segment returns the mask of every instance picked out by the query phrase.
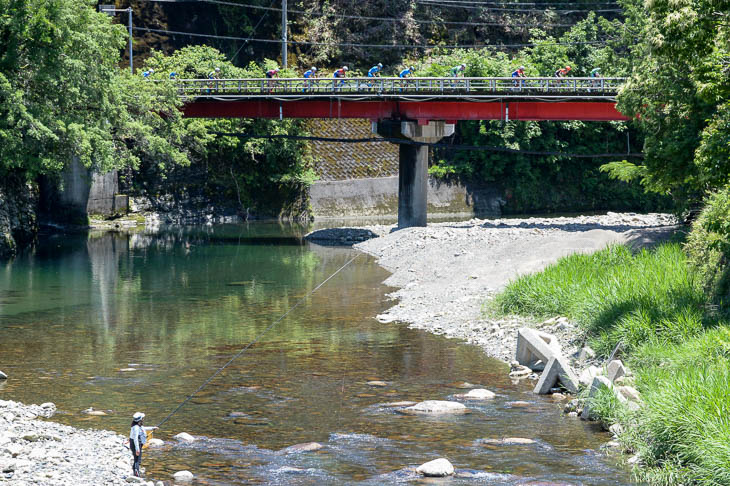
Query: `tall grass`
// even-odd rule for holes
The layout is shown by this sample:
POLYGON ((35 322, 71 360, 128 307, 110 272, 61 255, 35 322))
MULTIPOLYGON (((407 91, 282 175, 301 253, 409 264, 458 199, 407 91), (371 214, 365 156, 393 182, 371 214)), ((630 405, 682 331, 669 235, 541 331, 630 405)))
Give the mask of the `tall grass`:
POLYGON ((544 317, 558 315, 566 316, 580 323, 594 340, 597 351, 607 354, 620 340, 625 351, 647 342, 664 343, 679 342, 700 332, 707 324, 703 318, 705 298, 701 284, 688 267, 687 258, 678 244, 665 244, 652 251, 643 250, 636 254, 624 246, 613 246, 590 255, 578 254, 566 257, 537 274, 522 276, 508 285, 492 304, 498 312, 544 317))
POLYGON ((593 400, 593 410, 605 424, 622 423, 628 431, 623 441, 639 453, 645 466, 637 475, 651 483, 668 486, 681 484, 730 485, 730 328, 717 317, 723 313, 706 314, 705 305, 709 298, 703 290, 702 272, 691 264, 678 244, 665 244, 653 250, 645 250, 635 254, 625 247, 615 246, 591 255, 574 255, 563 259, 538 274, 524 276, 511 283, 491 304, 499 312, 543 316, 563 315, 579 321, 600 352, 606 354, 618 342, 622 343, 623 356, 636 374, 635 385, 642 394, 643 405, 638 412, 630 412, 607 393, 593 400))

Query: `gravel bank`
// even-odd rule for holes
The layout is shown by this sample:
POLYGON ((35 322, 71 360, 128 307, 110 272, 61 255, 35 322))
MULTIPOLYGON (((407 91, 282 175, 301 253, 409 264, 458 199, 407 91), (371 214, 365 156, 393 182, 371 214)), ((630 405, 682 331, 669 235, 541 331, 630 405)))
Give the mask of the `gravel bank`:
POLYGON ((413 327, 455 338, 460 338, 482 347, 488 355, 507 361, 514 358, 517 328, 527 325, 558 335, 566 356, 572 356, 583 342, 575 324, 563 319, 553 319, 540 323, 517 317, 497 319, 484 318, 482 307, 485 301, 518 275, 538 271, 563 256, 576 252, 593 252, 613 243, 646 245, 668 237, 676 228, 676 218, 665 214, 610 213, 599 216, 482 220, 475 219, 465 222, 432 224, 425 228, 412 228, 396 231, 394 226, 374 226, 355 229, 325 230, 313 236, 320 239, 325 235, 334 241, 354 243, 364 235, 378 236, 353 246, 378 258, 380 264, 393 273, 384 283, 400 289, 390 295, 399 302, 377 318, 382 322, 402 321, 413 327))
POLYGON ((142 481, 137 478, 128 478, 131 474, 131 452, 123 447, 124 437, 113 432, 98 430, 82 430, 38 418, 51 418, 56 409, 55 404, 24 405, 19 402, 0 400, 0 484, 10 484, 16 486, 46 485, 51 486, 110 485, 108 486, 134 484, 159 485, 163 482, 142 481))

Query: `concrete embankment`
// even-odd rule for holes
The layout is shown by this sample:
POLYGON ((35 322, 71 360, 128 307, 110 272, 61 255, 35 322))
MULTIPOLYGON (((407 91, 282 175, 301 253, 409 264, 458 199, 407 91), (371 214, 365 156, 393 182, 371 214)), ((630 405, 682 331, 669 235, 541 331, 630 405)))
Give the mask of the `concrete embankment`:
POLYGON ((440 223, 394 231, 394 226, 371 226, 359 229, 347 228, 317 232, 307 237, 314 241, 323 237, 351 245, 364 235, 377 237, 358 243, 354 247, 378 258, 379 263, 393 273, 384 283, 399 288, 391 294, 399 302, 377 318, 382 322, 401 321, 412 327, 451 337, 464 339, 483 348, 487 354, 509 362, 514 356, 518 328, 527 325, 557 335, 567 356, 576 352, 583 339, 573 324, 564 319, 547 321, 543 323, 526 323, 526 319, 515 317, 495 319, 484 316, 483 303, 518 275, 538 271, 563 256, 576 252, 592 252, 614 243, 631 243, 646 244, 669 235, 675 230, 675 217, 665 214, 609 213, 605 215, 571 217, 483 220, 476 219, 455 223, 440 223))

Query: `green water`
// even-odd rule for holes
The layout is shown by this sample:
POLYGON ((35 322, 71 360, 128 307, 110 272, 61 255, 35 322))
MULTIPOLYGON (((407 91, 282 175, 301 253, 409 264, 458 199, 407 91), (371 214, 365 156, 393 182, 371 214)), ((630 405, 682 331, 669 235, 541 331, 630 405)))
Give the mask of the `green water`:
POLYGON ((476 479, 453 479, 453 484, 527 484, 531 481, 594 485, 631 484, 629 474, 597 450, 609 437, 591 425, 563 416, 560 405, 530 392, 530 383, 514 384, 507 378, 507 365, 486 358, 480 349, 394 324, 380 324, 373 318, 392 304, 382 283, 388 274, 364 254, 311 297, 307 293, 358 253, 353 249, 316 246, 302 241, 302 228, 254 224, 165 230, 155 234, 126 235, 111 233, 47 237, 36 249, 0 266, 0 366, 11 378, 0 385, 0 398, 32 403, 55 402, 59 410, 54 420, 80 427, 106 428, 127 435, 131 415, 137 410, 147 413, 146 425, 156 425, 223 364, 302 298, 302 303, 169 420, 155 436, 167 441, 164 448, 147 452, 143 462, 150 477, 167 480, 176 469, 194 471, 197 484, 390 484, 396 482, 419 482, 407 468, 441 456, 449 458, 458 470, 468 470, 476 479), (481 404, 469 403, 472 414, 437 418, 403 416, 382 404, 404 400, 447 399, 462 391, 454 383, 464 381, 485 386, 499 394, 496 400, 481 404), (525 437, 537 440, 533 446, 484 447, 478 438, 525 437), (297 454, 280 453, 281 448, 311 440, 325 445, 321 451, 297 454), (172 436, 184 430, 200 439, 191 444, 179 444, 172 436), (96 418, 81 412, 90 407, 109 413, 96 418), (385 380, 387 387, 369 387, 369 380, 385 380), (525 407, 509 403, 518 399, 529 402, 525 407))

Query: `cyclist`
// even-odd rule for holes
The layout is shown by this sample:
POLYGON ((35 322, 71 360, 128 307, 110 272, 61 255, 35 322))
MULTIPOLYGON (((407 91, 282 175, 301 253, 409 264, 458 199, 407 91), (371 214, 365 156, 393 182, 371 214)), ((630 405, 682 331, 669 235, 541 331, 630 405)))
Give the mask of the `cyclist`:
POLYGON ((342 87, 345 83, 344 79, 346 76, 346 72, 348 71, 348 67, 346 65, 341 68, 334 71, 333 76, 333 78, 338 79, 340 79, 339 84, 336 80, 335 82, 335 88, 342 87))
POLYGON ((451 78, 452 77, 457 77, 461 75, 462 75, 463 71, 465 70, 466 66, 465 64, 460 64, 460 65, 453 67, 450 71, 451 78))
POLYGON ((270 80, 267 83, 269 89, 269 92, 273 92, 273 88, 275 84, 275 80, 274 82, 273 79, 278 77, 279 71, 278 67, 270 70, 269 69, 266 73, 266 78, 270 80))
POLYGON ((218 81, 216 81, 220 79, 220 68, 215 66, 214 70, 208 73, 208 80, 209 78, 208 88, 207 92, 210 93, 213 88, 217 91, 218 89, 218 81))
MULTIPOLYGON (((524 66, 520 66, 519 68, 512 72, 511 77, 516 78, 521 78, 525 77, 525 73, 524 72, 525 68, 524 66)), ((522 88, 524 85, 524 81, 515 79, 513 82, 514 87, 517 88, 517 87, 522 88)))
MULTIPOLYGON (((601 68, 594 68, 590 71, 589 76, 595 79, 591 82, 591 86, 595 88, 599 87, 601 85, 601 81, 598 80, 601 76, 600 72, 601 68)), ((588 90, 590 93, 590 88, 588 90)))
MULTIPOLYGON (((398 77, 402 79, 405 79, 411 77, 415 70, 416 69, 412 66, 408 67, 408 68, 401 70, 398 77)), ((410 82, 406 81, 402 86, 408 86, 408 84, 412 84, 412 82, 410 82)), ((399 90, 401 91, 404 89, 402 88, 399 90)))
POLYGON ((313 66, 308 70, 304 72, 303 77, 307 79, 305 83, 305 88, 302 90, 305 92, 310 88, 312 87, 313 83, 310 78, 316 78, 317 68, 313 66))
POLYGON ((561 68, 555 71, 554 76, 557 77, 561 78, 566 77, 569 72, 570 70, 571 72, 571 68, 568 64, 565 68, 561 68))
POLYGON ((149 80, 150 78, 154 73, 155 72, 154 69, 150 68, 149 70, 143 72, 142 75, 144 79, 149 80))
POLYGON ((367 73, 367 77, 376 77, 380 76, 380 71, 381 71, 383 67, 382 63, 378 63, 378 64, 370 68, 367 73))
POLYGON ((177 78, 177 73, 175 72, 170 72, 169 77, 170 80, 176 80, 177 78))

